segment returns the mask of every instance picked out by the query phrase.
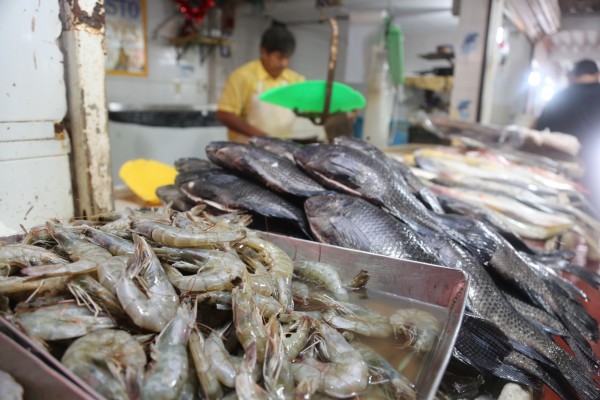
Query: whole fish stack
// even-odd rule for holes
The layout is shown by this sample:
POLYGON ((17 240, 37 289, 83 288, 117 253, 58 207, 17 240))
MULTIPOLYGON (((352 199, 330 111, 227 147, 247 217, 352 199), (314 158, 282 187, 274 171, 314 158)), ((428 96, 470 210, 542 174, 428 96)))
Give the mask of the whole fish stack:
POLYGON ((531 248, 522 240, 522 232, 529 232, 528 238, 546 239, 573 229, 594 244, 600 225, 585 209, 553 200, 552 196, 583 201, 579 188, 568 179, 538 168, 492 169, 481 161, 481 168, 475 170, 472 163, 459 164, 456 152, 442 158, 428 149, 416 153, 416 162, 433 180, 434 186, 419 179, 410 167, 362 141, 338 137, 335 144, 296 145, 279 139, 259 138, 246 145, 224 142, 211 143, 206 150, 211 166, 180 168, 177 184, 182 196, 223 209, 251 211, 263 216, 291 220, 308 236, 324 243, 461 269, 470 277, 468 310, 470 315, 465 321, 454 352, 457 359, 485 374, 536 388, 543 382, 564 399, 599 399, 600 391, 596 378, 600 361, 588 342, 599 340, 598 323, 583 307, 584 293, 563 276, 562 271, 576 275, 596 288, 600 287, 600 276, 570 262, 574 253, 567 251, 544 251, 531 248), (495 184, 496 195, 507 180, 522 189, 512 200, 503 187, 505 197, 499 200, 474 194, 467 198, 468 181, 479 186, 495 184), (252 186, 252 193, 260 193, 260 207, 249 201, 233 181, 252 186), (564 338, 575 357, 563 350, 552 335, 564 338), (206 176, 227 175, 230 183, 215 183, 206 176), (279 206, 294 209, 288 216, 275 212, 279 206), (493 212, 503 204, 512 215, 493 212), (451 197, 449 191, 460 184, 460 195, 451 197), (446 174, 451 168, 464 174, 458 177, 446 174), (517 216, 526 215, 530 226, 524 225, 517 216))
POLYGON ((316 261, 294 260, 280 248, 248 229, 248 214, 210 214, 200 205, 185 213, 170 209, 112 212, 66 225, 52 220, 8 244, 0 244, 0 314, 49 352, 106 399, 265 399, 326 398, 417 399, 417 389, 408 376, 399 372, 385 357, 369 345, 369 340, 388 340, 390 347, 410 349, 425 359, 441 334, 440 319, 426 310, 406 308, 380 311, 353 292, 365 294, 368 275, 363 270, 355 277, 345 277, 335 266, 316 261))

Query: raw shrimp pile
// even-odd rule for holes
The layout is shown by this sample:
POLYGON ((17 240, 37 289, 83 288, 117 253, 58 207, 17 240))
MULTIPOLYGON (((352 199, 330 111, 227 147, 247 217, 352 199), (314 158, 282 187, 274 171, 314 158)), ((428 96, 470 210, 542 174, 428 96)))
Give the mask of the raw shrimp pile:
POLYGON ((284 251, 246 228, 250 218, 243 214, 208 215, 200 206, 185 213, 163 210, 114 212, 64 225, 54 220, 27 232, 19 243, 0 245, 0 308, 5 318, 60 359, 65 366, 107 399, 258 399, 323 398, 414 399, 417 393, 413 383, 362 339, 371 338, 395 338, 401 346, 414 348, 413 355, 424 353, 433 347, 440 329, 433 316, 417 317, 407 309, 388 316, 349 302, 348 291, 359 290, 369 278, 365 271, 346 284, 335 267, 316 261, 293 261, 284 251))

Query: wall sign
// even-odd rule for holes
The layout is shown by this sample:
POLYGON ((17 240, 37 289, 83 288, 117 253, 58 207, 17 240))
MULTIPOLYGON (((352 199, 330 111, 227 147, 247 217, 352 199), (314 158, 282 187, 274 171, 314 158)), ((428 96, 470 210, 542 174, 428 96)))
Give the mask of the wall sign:
POLYGON ((106 38, 107 57, 106 62, 106 72, 110 74, 142 76, 146 76, 148 71, 147 62, 146 27, 146 0, 105 0, 106 38))

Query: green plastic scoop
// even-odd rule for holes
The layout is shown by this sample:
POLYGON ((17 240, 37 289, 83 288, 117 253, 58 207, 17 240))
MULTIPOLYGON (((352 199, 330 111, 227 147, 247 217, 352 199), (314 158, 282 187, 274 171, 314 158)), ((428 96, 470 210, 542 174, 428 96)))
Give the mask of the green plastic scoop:
MULTIPOLYGON (((326 91, 326 81, 322 80, 311 80, 287 85, 271 89, 264 92, 260 95, 259 99, 263 101, 278 105, 293 110, 299 115, 306 114, 316 114, 323 113, 326 91)), ((359 109, 364 108, 366 104, 366 99, 362 94, 349 86, 338 82, 333 82, 329 113, 342 112, 348 112, 359 109)))

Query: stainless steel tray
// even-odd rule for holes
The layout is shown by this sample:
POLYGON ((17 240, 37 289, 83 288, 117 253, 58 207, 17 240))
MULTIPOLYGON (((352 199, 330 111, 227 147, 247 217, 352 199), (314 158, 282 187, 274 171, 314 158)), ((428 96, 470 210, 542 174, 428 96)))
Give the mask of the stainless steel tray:
POLYGON ((361 270, 367 270, 371 276, 367 285, 369 289, 385 292, 428 305, 442 307, 447 311, 441 334, 434 349, 429 353, 415 383, 418 392, 417 399, 433 399, 446 368, 461 324, 468 292, 468 279, 462 271, 455 269, 388 257, 269 233, 261 232, 260 236, 280 247, 294 260, 308 260, 326 262, 339 268, 343 278, 348 280, 361 270))
POLYGON ((0 317, 0 369, 9 373, 24 387, 24 400, 51 400, 55 399, 74 400, 100 400, 104 398, 88 386, 89 385, 65 368, 58 360, 41 350, 39 346, 32 341, 3 318, 0 317))
MULTIPOLYGON (((367 270, 371 276, 368 285, 369 290, 374 290, 402 297, 408 301, 445 309, 445 319, 436 346, 427 356, 415 382, 418 391, 417 399, 433 399, 447 365, 462 321, 468 290, 468 279, 461 270, 388 257, 265 232, 258 232, 261 237, 280 247, 294 260, 312 260, 326 262, 339 268, 342 277, 348 280, 361 270, 367 270)), ((86 398, 99 399, 104 398, 61 364, 59 360, 43 350, 38 345, 0 316, 0 330, 9 336, 39 359, 85 391, 86 398)), ((0 238, 3 243, 13 243, 18 240, 18 236, 0 238)))

